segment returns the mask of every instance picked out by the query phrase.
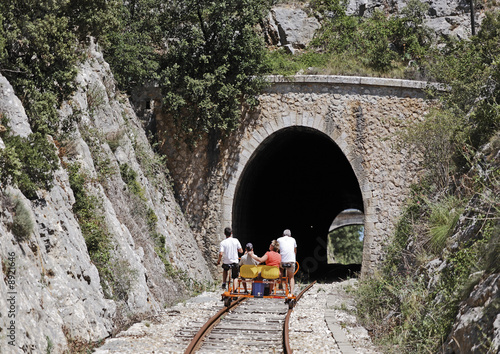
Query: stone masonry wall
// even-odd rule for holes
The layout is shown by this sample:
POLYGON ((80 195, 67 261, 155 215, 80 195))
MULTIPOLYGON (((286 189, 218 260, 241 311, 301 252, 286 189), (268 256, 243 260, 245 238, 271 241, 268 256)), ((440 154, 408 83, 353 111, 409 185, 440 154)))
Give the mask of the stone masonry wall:
POLYGON ((418 177, 418 161, 405 150, 399 151, 395 149, 396 133, 411 123, 421 119, 429 108, 430 102, 424 98, 423 88, 427 85, 422 82, 388 79, 332 76, 295 76, 292 82, 279 77, 269 77, 273 83, 269 89, 259 97, 260 105, 254 112, 243 112, 244 118, 240 127, 226 139, 209 144, 207 140, 202 142, 192 151, 174 143, 170 133, 175 129, 165 117, 158 116, 159 133, 168 156, 168 165, 174 180, 175 190, 188 217, 196 226, 198 243, 206 245, 205 255, 215 259, 224 226, 231 225, 233 200, 240 175, 253 153, 266 138, 280 129, 296 125, 317 129, 330 137, 341 149, 349 161, 355 173, 362 192, 365 211, 365 233, 363 263, 363 273, 369 272, 383 257, 382 248, 393 229, 410 186, 418 177))

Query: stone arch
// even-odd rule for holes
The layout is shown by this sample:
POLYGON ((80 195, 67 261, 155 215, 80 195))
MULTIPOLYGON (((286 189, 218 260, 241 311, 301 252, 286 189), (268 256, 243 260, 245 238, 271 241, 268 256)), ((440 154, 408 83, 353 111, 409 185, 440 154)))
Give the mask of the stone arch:
POLYGON ((259 97, 260 105, 255 111, 245 111, 239 128, 214 146, 205 141, 201 143, 193 150, 174 144, 172 124, 167 117, 157 116, 158 131, 173 179, 177 198, 182 209, 197 232, 197 242, 206 252, 207 259, 216 257, 224 226, 233 225, 233 203, 241 176, 254 153, 263 147, 264 141, 276 133, 287 128, 305 129, 325 135, 338 147, 349 163, 358 182, 363 203, 364 221, 364 244, 362 273, 370 273, 384 257, 383 247, 392 233, 404 202, 410 191, 410 185, 418 179, 419 160, 404 149, 394 149, 395 135, 410 123, 422 118, 433 102, 426 99, 423 89, 428 83, 404 80, 355 77, 319 76, 296 76, 291 80, 280 77, 269 77, 273 84, 259 97))
MULTIPOLYGON (((242 244, 252 242, 256 246, 256 241, 262 244, 261 249, 256 247, 256 253, 263 254, 266 250, 268 240, 279 237, 282 230, 281 226, 267 230, 263 240, 259 235, 258 229, 247 232, 242 232, 243 226, 239 226, 238 214, 238 204, 247 202, 238 192, 249 176, 245 177, 258 155, 263 153, 266 148, 279 140, 283 141, 283 135, 300 132, 323 138, 323 144, 331 144, 332 149, 336 148, 336 153, 343 163, 343 168, 351 170, 347 172, 353 180, 359 194, 356 201, 350 201, 331 210, 331 219, 324 223, 317 233, 313 232, 309 233, 302 239, 313 239, 312 243, 308 245, 301 244, 304 257, 298 257, 299 260, 303 260, 306 268, 314 271, 320 264, 326 264, 326 238, 330 226, 337 214, 348 208, 356 208, 365 212, 368 221, 370 215, 374 213, 371 207, 371 194, 365 187, 365 174, 361 164, 362 158, 345 141, 343 134, 338 131, 329 131, 325 128, 327 124, 325 118, 319 115, 313 117, 303 112, 300 116, 294 112, 289 115, 274 118, 269 120, 249 133, 240 143, 239 160, 224 192, 223 205, 224 225, 232 225, 242 244)), ((364 246, 368 249, 371 241, 370 234, 370 223, 365 226, 367 236, 364 241, 364 246)), ((299 229, 296 235, 306 234, 307 230, 299 229)), ((270 209, 263 208, 264 213, 270 209)), ((286 226, 282 228, 292 228, 293 233, 293 227, 286 226)), ((369 257, 367 252, 367 263, 369 257)), ((337 189, 343 186, 336 186, 337 189)))

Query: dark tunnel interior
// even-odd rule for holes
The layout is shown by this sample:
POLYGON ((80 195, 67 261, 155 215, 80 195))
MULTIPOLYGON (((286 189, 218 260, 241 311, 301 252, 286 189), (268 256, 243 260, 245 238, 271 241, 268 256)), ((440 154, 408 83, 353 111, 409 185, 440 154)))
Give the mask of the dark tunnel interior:
POLYGON ((330 225, 336 216, 343 210, 353 208, 363 211, 363 202, 359 184, 350 164, 338 146, 326 135, 313 129, 302 127, 290 127, 279 131, 267 138, 253 154, 243 172, 237 185, 233 206, 233 232, 244 247, 247 242, 253 242, 256 255, 261 256, 268 250, 271 240, 280 237, 284 229, 290 229, 298 245, 297 260, 302 269, 312 273, 327 267, 326 242, 330 225))

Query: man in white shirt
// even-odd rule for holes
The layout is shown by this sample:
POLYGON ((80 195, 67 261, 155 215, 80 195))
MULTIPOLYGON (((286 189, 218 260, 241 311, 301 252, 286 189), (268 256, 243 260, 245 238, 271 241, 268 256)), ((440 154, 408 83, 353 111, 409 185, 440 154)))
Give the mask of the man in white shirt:
MULTIPOLYGON (((237 239, 232 237, 232 231, 230 227, 226 227, 224 230, 225 237, 227 238, 220 243, 220 250, 217 265, 219 265, 222 258, 223 264, 222 263, 223 273, 223 279, 222 288, 225 289, 226 287, 226 281, 228 278, 228 270, 231 269, 232 270, 231 274, 233 279, 237 279, 239 271, 238 262, 238 252, 243 254, 243 250, 240 243, 237 239)), ((233 286, 234 289, 234 283, 233 286)))
POLYGON ((290 294, 293 294, 294 288, 294 279, 295 267, 297 248, 297 244, 295 239, 291 235, 291 230, 287 229, 283 231, 283 236, 277 239, 280 246, 281 262, 281 267, 286 270, 286 273, 290 283, 290 294))

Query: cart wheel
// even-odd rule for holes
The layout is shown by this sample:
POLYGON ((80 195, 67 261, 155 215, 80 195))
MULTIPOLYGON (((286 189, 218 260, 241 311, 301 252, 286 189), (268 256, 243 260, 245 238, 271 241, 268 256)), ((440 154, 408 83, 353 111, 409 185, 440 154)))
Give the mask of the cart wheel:
POLYGON ((226 297, 224 300, 224 305, 225 307, 229 307, 231 303, 232 298, 230 297, 226 297))
POLYGON ((295 304, 295 302, 292 298, 288 303, 289 310, 290 308, 291 310, 294 306, 295 304))

